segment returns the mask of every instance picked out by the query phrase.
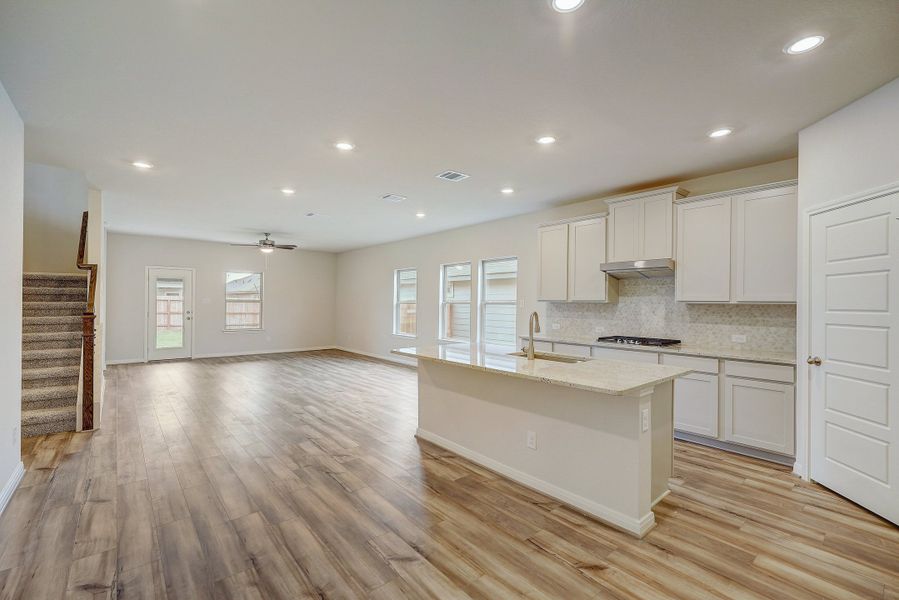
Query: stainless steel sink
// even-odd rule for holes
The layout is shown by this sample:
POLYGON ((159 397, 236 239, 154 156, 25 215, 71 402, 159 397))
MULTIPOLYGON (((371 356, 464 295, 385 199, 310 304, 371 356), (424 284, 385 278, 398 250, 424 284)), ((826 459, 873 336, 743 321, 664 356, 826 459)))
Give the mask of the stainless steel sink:
MULTIPOLYGON (((534 357, 538 359, 563 363, 578 363, 587 361, 589 359, 585 357, 580 357, 568 356, 550 353, 539 352, 535 352, 534 357)), ((511 356, 526 357, 527 353, 523 351, 519 352, 510 353, 511 356)))

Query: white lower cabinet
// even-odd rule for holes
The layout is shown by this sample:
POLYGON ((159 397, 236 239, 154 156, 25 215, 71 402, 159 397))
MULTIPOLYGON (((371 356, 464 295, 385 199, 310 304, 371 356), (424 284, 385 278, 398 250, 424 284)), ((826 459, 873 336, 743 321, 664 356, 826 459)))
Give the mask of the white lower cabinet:
POLYGON ((593 358, 603 358, 607 359, 658 364, 659 360, 658 353, 645 351, 628 350, 615 348, 601 347, 593 347, 591 354, 593 358))
POLYGON ((792 455, 794 451, 794 387, 790 384, 726 376, 724 382, 724 440, 782 454, 792 455))
POLYGON ((719 396, 718 390, 719 380, 717 375, 698 373, 692 373, 674 380, 674 427, 678 430, 714 438, 718 438, 719 396))
POLYGON ((590 346, 560 343, 554 343, 552 352, 570 356, 590 357, 590 346))

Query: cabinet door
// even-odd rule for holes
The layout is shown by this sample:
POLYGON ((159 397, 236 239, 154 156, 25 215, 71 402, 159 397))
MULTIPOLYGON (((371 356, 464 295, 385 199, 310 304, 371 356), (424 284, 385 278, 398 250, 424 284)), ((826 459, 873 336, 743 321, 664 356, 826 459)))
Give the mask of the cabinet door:
POLYGON ((665 193, 660 195, 641 199, 642 203, 642 219, 641 246, 640 255, 635 258, 639 259, 673 258, 674 254, 673 235, 674 230, 673 221, 673 206, 671 193, 665 193))
POLYGON ((568 224, 544 226, 538 229, 538 301, 566 301, 568 289, 568 224))
POLYGON ((797 228, 797 203, 796 186, 791 187, 733 196, 734 262, 734 299, 738 302, 796 302, 797 228))
POLYGON ((677 205, 677 251, 675 275, 676 283, 676 300, 691 302, 726 302, 730 301, 731 241, 731 197, 723 197, 677 205))
POLYGON ((674 380, 674 428, 678 430, 714 438, 718 438, 718 421, 719 413, 718 376, 693 373, 674 380))
POLYGON ((604 302, 608 300, 607 289, 607 275, 600 269, 600 265, 606 261, 606 218, 596 218, 569 224, 569 236, 568 301, 579 301, 604 302))
POLYGON ((725 377, 724 424, 725 440, 783 454, 793 455, 794 450, 794 390, 792 385, 741 378, 725 377))
POLYGON ((610 208, 609 221, 609 253, 608 262, 614 262, 636 260, 640 259, 642 245, 641 232, 641 212, 642 208, 641 199, 635 199, 612 204, 610 208))

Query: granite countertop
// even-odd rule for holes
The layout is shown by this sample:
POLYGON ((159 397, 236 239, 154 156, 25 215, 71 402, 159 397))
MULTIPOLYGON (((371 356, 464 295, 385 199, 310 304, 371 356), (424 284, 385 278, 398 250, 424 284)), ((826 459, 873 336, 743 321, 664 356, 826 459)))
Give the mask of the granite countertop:
MULTIPOLYGON (((566 337, 547 335, 534 336, 535 341, 562 343, 595 347, 605 347, 632 351, 653 352, 667 354, 676 354, 714 358, 738 360, 795 366, 796 358, 794 354, 790 353, 762 350, 726 349, 685 344, 663 347, 629 345, 610 342, 597 342, 595 337, 588 338, 566 337)), ((526 344, 527 336, 519 336, 526 344)))
POLYGON ((419 359, 451 364, 501 375, 521 378, 611 395, 633 395, 642 390, 674 379, 692 371, 679 367, 595 358, 575 363, 564 363, 539 359, 529 361, 524 357, 509 355, 516 349, 509 347, 459 343, 419 347, 409 347, 392 350, 392 354, 419 359))

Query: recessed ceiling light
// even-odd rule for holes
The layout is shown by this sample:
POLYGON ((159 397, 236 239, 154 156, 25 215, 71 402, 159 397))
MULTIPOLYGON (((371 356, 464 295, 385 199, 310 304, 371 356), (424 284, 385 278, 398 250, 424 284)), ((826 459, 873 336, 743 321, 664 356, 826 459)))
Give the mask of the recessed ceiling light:
POLYGON ((130 163, 135 167, 139 169, 146 170, 154 168, 153 164, 149 162, 140 160, 137 160, 130 163))
POLYGON ((499 190, 504 194, 510 194, 514 193, 514 189, 510 187, 506 187, 499 190))
POLYGON ((805 53, 814 49, 821 45, 825 39, 825 37, 821 35, 814 35, 799 39, 785 46, 784 51, 785 53, 793 55, 805 53))
POLYGON ((723 128, 718 128, 711 131, 707 134, 709 138, 718 138, 725 137, 733 133, 733 129, 728 127, 721 127, 723 128))
POLYGON ((415 216, 420 219, 425 217, 426 216, 424 212, 417 212, 415 216))
POLYGON ((338 141, 333 145, 339 150, 344 151, 348 151, 352 150, 356 147, 353 143, 345 141, 338 141))
POLYGON ((290 188, 283 188, 280 190, 284 195, 289 196, 293 196, 296 192, 294 189, 290 188))
POLYGON ((312 212, 309 212, 304 215, 307 217, 313 217, 317 216, 316 213, 312 212))
POLYGON ((549 145, 554 143, 558 140, 553 136, 541 136, 536 139, 536 143, 543 145, 549 145))
POLYGON ((579 8, 583 4, 585 0, 552 0, 552 8, 558 12, 564 13, 571 12, 579 8))

